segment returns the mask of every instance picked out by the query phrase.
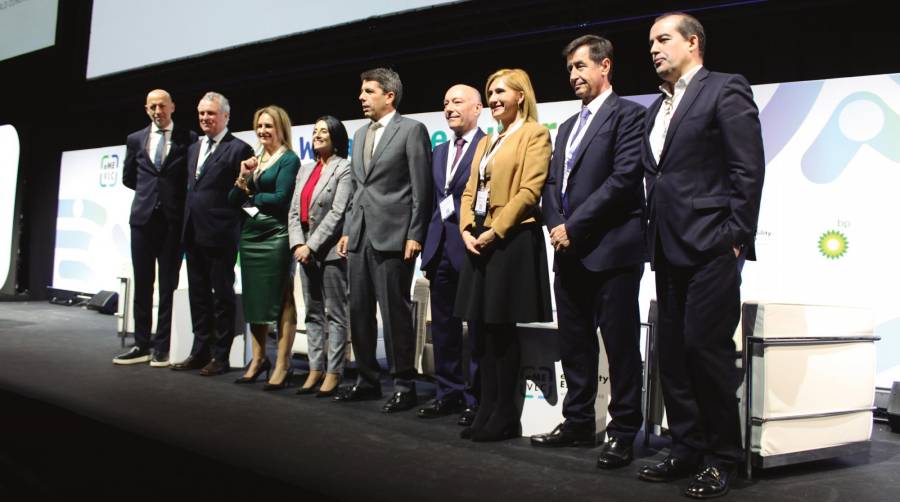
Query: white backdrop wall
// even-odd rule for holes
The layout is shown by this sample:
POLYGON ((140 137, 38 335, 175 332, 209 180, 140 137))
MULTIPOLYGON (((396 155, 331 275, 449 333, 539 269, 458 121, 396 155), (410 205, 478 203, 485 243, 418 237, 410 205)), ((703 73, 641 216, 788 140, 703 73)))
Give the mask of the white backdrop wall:
MULTIPOLYGON (((760 109, 766 153, 766 178, 757 237, 758 262, 748 262, 744 268, 742 294, 745 299, 811 304, 836 304, 872 308, 875 314, 878 355, 878 385, 887 387, 900 377, 900 303, 895 292, 900 280, 900 268, 887 266, 900 247, 900 233, 893 231, 893 216, 900 213, 900 199, 895 192, 900 180, 900 74, 754 86, 755 99, 760 109)), ((117 289, 116 277, 130 267, 128 216, 132 192, 121 185, 121 163, 124 156, 124 145, 63 153, 62 161, 53 287, 88 292, 117 289)), ((580 108, 577 100, 539 104, 539 117, 555 137, 555 128, 580 108)), ((441 111, 408 115, 426 124, 434 146, 447 140, 449 133, 441 111)), ((293 127, 294 146, 304 163, 312 160, 311 124, 293 127)), ((641 287, 642 312, 646 315, 648 302, 654 295, 653 273, 647 267, 641 287)), ((357 119, 344 122, 350 135, 367 120, 357 119)), ((235 134, 251 144, 255 144, 253 131, 242 131, 235 134)), ((493 127, 486 110, 479 121, 484 130, 493 127)), ((638 96, 629 98, 647 106, 654 96, 638 96)), ((193 122, 194 117, 184 112, 175 119, 193 122)), ((251 124, 233 124, 237 129, 251 124)))

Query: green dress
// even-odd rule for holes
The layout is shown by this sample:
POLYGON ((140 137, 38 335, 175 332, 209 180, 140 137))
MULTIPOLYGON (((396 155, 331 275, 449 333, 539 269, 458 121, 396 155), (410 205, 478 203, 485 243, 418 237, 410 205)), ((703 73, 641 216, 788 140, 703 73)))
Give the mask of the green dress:
POLYGON ((243 309, 246 322, 254 324, 263 324, 278 321, 286 288, 292 290, 291 275, 293 261, 290 251, 287 224, 288 212, 300 163, 298 156, 292 150, 286 150, 276 162, 259 175, 258 179, 251 178, 247 183, 253 195, 249 197, 236 186, 229 194, 229 202, 236 206, 254 206, 260 210, 253 218, 244 212, 239 246, 242 286, 243 309))

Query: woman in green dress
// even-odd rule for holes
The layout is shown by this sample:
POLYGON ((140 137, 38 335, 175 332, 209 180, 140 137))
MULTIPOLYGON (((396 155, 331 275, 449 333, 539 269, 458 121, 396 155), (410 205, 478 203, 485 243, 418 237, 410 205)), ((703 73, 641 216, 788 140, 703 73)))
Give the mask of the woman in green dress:
POLYGON ((254 116, 254 126, 261 148, 259 155, 242 162, 240 175, 229 195, 229 201, 244 210, 239 250, 242 284, 242 296, 245 320, 251 325, 253 358, 245 369, 245 374, 234 383, 253 383, 263 371, 270 377, 263 390, 277 390, 287 387, 292 376, 291 353, 297 317, 293 296, 292 259, 289 245, 287 224, 288 212, 300 163, 298 156, 292 151, 290 119, 284 109, 272 105, 257 110, 254 116), (274 369, 264 350, 270 323, 278 323, 277 357, 274 369))

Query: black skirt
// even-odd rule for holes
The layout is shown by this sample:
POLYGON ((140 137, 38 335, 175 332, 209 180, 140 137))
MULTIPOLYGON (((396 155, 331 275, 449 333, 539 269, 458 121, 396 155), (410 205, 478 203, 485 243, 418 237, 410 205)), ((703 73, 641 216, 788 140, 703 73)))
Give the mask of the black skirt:
POLYGON ((510 231, 503 240, 498 237, 479 257, 467 252, 460 273, 454 312, 454 316, 467 321, 477 321, 494 324, 537 322, 552 322, 550 283, 544 235, 540 226, 535 223, 521 225, 510 231))

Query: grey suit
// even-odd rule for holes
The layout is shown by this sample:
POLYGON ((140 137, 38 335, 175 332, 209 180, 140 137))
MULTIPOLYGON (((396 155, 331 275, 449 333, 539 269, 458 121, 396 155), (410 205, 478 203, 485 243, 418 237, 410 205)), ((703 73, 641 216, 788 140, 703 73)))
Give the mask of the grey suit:
POLYGON ((327 373, 342 374, 348 330, 347 310, 348 306, 347 261, 336 253, 336 244, 341 235, 347 206, 353 191, 349 160, 333 155, 323 167, 310 199, 307 226, 302 225, 300 205, 302 192, 314 170, 316 162, 303 165, 298 173, 293 198, 288 215, 290 249, 305 244, 311 249, 314 259, 300 267, 302 286, 306 311, 305 321, 307 332, 309 362, 311 370, 326 371, 324 352, 326 332, 328 337, 327 373), (325 328, 326 318, 328 327, 327 332, 325 328))
POLYGON ((402 117, 398 112, 386 125, 367 169, 363 166, 363 152, 367 126, 362 127, 354 134, 351 170, 355 189, 344 230, 348 238, 350 279, 352 342, 359 372, 357 386, 380 388, 378 364, 375 357, 377 344, 376 300, 379 306, 383 322, 386 353, 397 392, 413 389, 412 380, 415 376, 414 355, 415 344, 410 293, 415 261, 402 259, 407 239, 424 243, 431 212, 432 194, 430 139, 424 124, 402 117))

